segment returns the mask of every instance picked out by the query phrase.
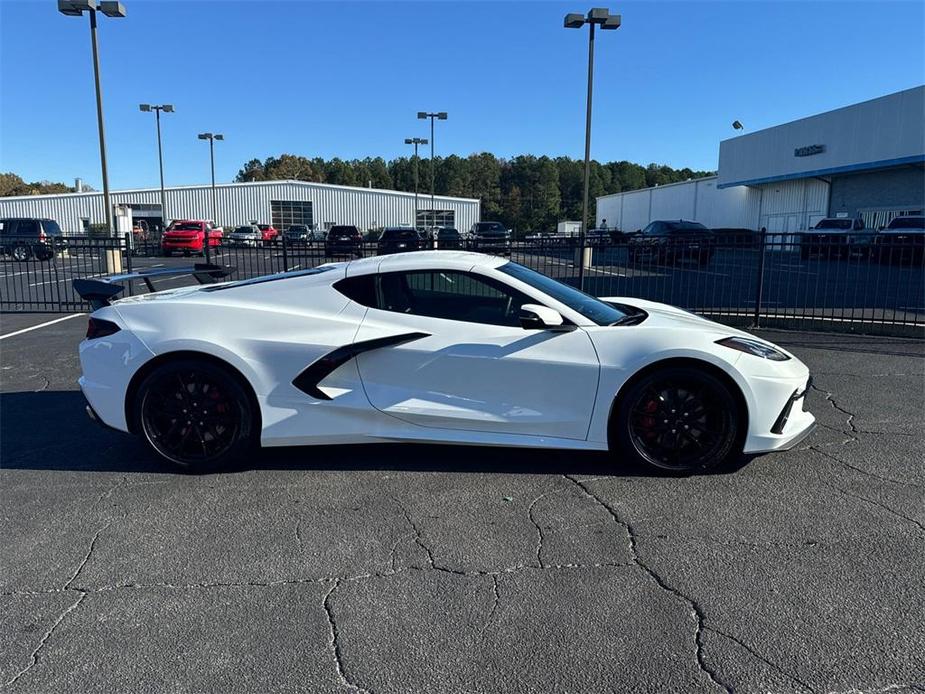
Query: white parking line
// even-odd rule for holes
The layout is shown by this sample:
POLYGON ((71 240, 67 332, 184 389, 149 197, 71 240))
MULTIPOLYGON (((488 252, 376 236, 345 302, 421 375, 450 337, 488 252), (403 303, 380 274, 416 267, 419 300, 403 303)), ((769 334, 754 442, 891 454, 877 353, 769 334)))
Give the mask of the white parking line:
MULTIPOLYGON (((41 282, 31 283, 28 285, 31 287, 40 286, 48 284, 57 284, 63 282, 69 281, 75 279, 79 279, 76 277, 65 277, 60 279, 54 280, 49 280, 41 282)), ((79 278, 92 278, 106 276, 100 272, 96 274, 84 275, 79 278)))
POLYGON ((84 313, 76 313, 56 319, 37 325, 26 328, 3 335, 0 335, 0 340, 12 337, 48 326, 80 316, 87 315, 84 313))

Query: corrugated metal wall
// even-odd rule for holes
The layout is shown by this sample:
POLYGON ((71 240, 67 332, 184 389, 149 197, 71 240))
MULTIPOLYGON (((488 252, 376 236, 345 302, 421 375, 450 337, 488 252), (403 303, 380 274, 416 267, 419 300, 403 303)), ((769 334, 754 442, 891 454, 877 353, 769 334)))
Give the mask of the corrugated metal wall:
POLYGON ((743 186, 718 190, 715 176, 691 181, 600 197, 597 201, 597 222, 599 226, 605 218, 608 226, 629 232, 644 228, 651 220, 684 219, 698 221, 711 228, 757 228, 760 196, 759 190, 743 186))
MULTIPOLYGON (((271 223, 270 200, 312 201, 315 223, 322 227, 324 223, 353 224, 364 230, 373 227, 414 223, 415 195, 400 192, 292 181, 225 184, 216 185, 217 223, 230 226, 255 220, 262 223, 271 223)), ((0 198, 0 217, 48 217, 56 220, 66 232, 79 232, 82 228, 82 219, 89 219, 91 224, 105 222, 102 192, 0 198)), ((170 218, 212 219, 211 186, 201 186, 166 189, 167 213, 170 218)), ((435 202, 438 209, 454 210, 457 228, 465 232, 480 219, 480 200, 436 196, 435 202)), ((112 204, 141 204, 160 206, 160 189, 115 191, 111 194, 112 204)), ((419 195, 419 210, 430 209, 430 196, 419 195)))
POLYGON ((760 185, 757 189, 760 195, 760 216, 759 227, 766 227, 769 232, 792 232, 809 228, 828 214, 829 184, 822 179, 805 179, 794 181, 785 181, 760 185))

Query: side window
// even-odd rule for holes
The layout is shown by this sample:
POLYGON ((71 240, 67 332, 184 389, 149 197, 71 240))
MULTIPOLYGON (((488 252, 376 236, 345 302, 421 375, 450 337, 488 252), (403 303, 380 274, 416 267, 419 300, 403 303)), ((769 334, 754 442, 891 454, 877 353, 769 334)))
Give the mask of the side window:
POLYGON ((380 275, 377 291, 378 307, 384 310, 456 321, 516 327, 520 325, 519 316, 521 304, 535 302, 526 295, 501 283, 470 273, 446 270, 385 273, 380 275))
POLYGON ((15 236, 31 237, 33 236, 38 237, 39 233, 38 224, 36 220, 19 220, 14 233, 15 236))
POLYGON ((0 220, 0 236, 11 236, 15 222, 8 220, 0 220))
POLYGON ((378 306, 376 298, 376 275, 360 275, 358 276, 350 277, 340 280, 333 285, 336 290, 353 301, 367 307, 375 308, 378 306))

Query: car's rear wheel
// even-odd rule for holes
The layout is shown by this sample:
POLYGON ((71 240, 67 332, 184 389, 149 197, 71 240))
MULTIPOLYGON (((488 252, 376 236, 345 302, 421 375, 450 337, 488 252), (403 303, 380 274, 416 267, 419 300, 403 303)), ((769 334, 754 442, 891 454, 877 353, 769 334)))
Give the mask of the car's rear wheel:
POLYGON ((134 410, 137 414, 137 428, 151 448, 165 460, 190 472, 211 472, 229 467, 239 462, 255 445, 257 436, 255 410, 247 391, 237 376, 226 369, 207 361, 186 359, 166 363, 158 367, 144 379, 136 393, 134 410))
POLYGON ((650 373, 635 381, 621 398, 612 427, 612 444, 630 460, 664 471, 683 473, 702 471, 725 464, 742 453, 742 430, 744 426, 735 397, 725 383, 708 372, 686 367, 668 367, 650 373))
POLYGON ((11 255, 16 261, 23 262, 31 258, 32 254, 30 246, 23 244, 19 244, 12 247, 11 255))

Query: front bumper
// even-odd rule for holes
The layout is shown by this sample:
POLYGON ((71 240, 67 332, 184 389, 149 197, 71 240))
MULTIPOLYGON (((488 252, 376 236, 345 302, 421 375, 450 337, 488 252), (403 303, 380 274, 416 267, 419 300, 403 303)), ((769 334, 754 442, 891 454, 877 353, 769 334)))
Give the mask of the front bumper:
MULTIPOLYGON (((745 448, 746 453, 755 454, 789 450, 809 436, 816 427, 815 417, 805 409, 806 397, 812 385, 812 376, 803 379, 795 386, 786 380, 782 380, 783 387, 791 389, 782 406, 778 406, 774 419, 766 433, 752 434, 748 437, 745 448)), ((767 418, 768 406, 760 408, 767 418)), ((754 423, 763 428, 767 424, 762 421, 754 423)))
POLYGON ((162 239, 162 249, 166 251, 181 250, 201 251, 203 248, 203 244, 202 240, 193 239, 189 240, 182 240, 162 239))

